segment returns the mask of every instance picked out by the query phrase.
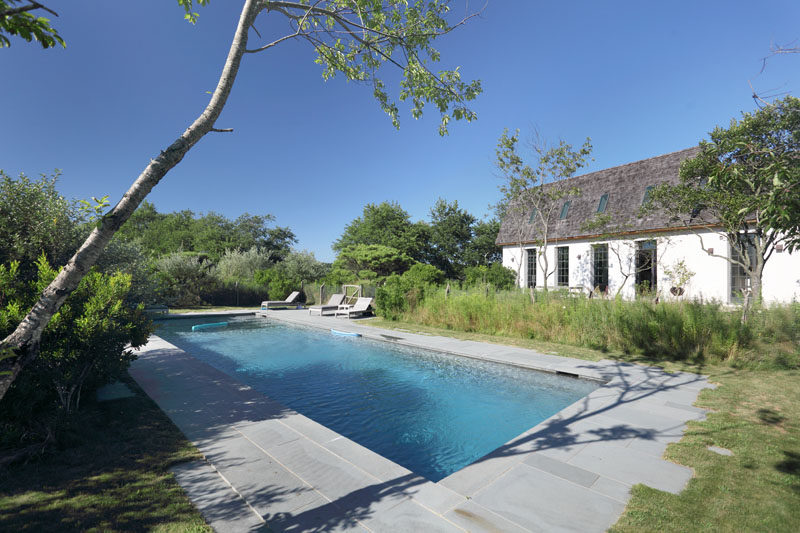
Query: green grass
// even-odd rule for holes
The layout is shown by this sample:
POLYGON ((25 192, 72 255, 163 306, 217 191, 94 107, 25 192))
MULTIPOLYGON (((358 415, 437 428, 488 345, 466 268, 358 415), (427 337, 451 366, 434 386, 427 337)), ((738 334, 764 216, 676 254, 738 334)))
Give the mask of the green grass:
MULTIPOLYGON (((669 371, 679 370, 704 373, 720 387, 702 391, 696 405, 712 410, 704 422, 691 422, 682 440, 668 446, 664 458, 694 469, 695 475, 681 494, 675 495, 640 485, 633 487, 631 500, 612 532, 668 531, 747 531, 800 532, 800 390, 800 371, 776 366, 766 369, 733 368, 738 360, 716 361, 674 361, 610 350, 604 353, 580 347, 561 345, 539 340, 459 331, 409 323, 373 319, 362 323, 373 326, 417 333, 440 335, 463 339, 514 345, 564 356, 590 360, 608 358, 657 365, 669 371), (722 456, 707 450, 710 444, 731 450, 734 456, 722 456)), ((761 349, 770 350, 770 343, 760 338, 761 349)), ((791 346, 781 345, 779 351, 791 350, 791 346)))
POLYGON ((397 314, 378 308, 379 314, 400 319, 405 322, 459 331, 549 342, 586 348, 611 353, 621 353, 656 360, 682 361, 703 364, 709 362, 735 361, 737 365, 753 368, 800 368, 800 303, 754 311, 748 324, 742 324, 740 312, 726 308, 718 304, 687 301, 653 303, 650 299, 632 300, 572 298, 558 292, 538 293, 533 303, 528 295, 517 290, 485 293, 479 290, 454 290, 447 297, 442 289, 425 290, 424 298, 397 314), (765 343, 777 353, 765 355, 759 348, 765 343))
POLYGON ((0 531, 115 531, 200 532, 211 531, 168 470, 170 466, 186 460, 199 458, 199 454, 167 417, 136 385, 129 381, 130 385, 137 393, 136 397, 85 405, 72 426, 61 438, 58 448, 47 451, 46 455, 24 464, 13 465, 0 473, 0 531))

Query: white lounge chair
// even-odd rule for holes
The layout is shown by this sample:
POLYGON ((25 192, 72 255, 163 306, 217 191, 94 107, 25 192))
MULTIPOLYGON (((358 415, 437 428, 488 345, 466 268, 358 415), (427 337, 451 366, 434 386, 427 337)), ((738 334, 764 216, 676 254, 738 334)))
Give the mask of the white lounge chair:
POLYGON ((299 291, 293 291, 284 301, 263 301, 261 304, 261 310, 265 310, 273 308, 282 307, 294 307, 303 304, 296 299, 299 297, 300 293, 299 291))
POLYGON ((322 316, 326 314, 326 312, 333 312, 337 311, 339 307, 342 303, 344 301, 345 295, 341 293, 333 293, 326 304, 322 305, 314 305, 309 307, 309 314, 314 314, 315 312, 322 316))
POLYGON ((368 312, 373 300, 372 298, 364 297, 360 297, 354 305, 340 305, 335 313, 335 317, 344 316, 350 318, 355 315, 356 316, 362 315, 368 312))

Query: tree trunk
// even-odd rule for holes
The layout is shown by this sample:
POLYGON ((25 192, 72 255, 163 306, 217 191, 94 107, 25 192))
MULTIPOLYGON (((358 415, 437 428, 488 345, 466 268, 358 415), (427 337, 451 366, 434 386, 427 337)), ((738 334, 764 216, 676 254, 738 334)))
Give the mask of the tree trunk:
POLYGON ((39 299, 16 329, 0 343, 0 351, 12 349, 14 356, 0 359, 0 401, 24 367, 38 356, 41 334, 51 318, 88 271, 116 232, 131 215, 151 190, 184 156, 201 138, 214 129, 214 125, 226 103, 237 74, 242 56, 246 48, 248 31, 261 7, 258 0, 246 0, 242 10, 236 32, 218 83, 209 103, 203 112, 170 146, 151 161, 112 210, 102 218, 98 225, 52 283, 43 292, 39 299))

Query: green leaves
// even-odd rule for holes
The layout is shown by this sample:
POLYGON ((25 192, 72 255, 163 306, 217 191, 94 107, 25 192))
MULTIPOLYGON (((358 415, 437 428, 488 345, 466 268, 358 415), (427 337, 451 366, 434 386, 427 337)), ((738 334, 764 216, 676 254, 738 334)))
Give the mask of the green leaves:
MULTIPOLYGON (((397 101, 409 101, 412 118, 419 119, 427 105, 435 106, 441 117, 438 133, 446 136, 451 120, 473 121, 478 115, 467 106, 482 90, 479 81, 463 81, 459 69, 433 71, 431 65, 440 61, 441 53, 432 46, 433 41, 451 31, 470 17, 451 25, 447 20, 449 0, 435 0, 410 2, 406 0, 332 0, 285 2, 276 0, 264 2, 265 11, 271 16, 283 16, 289 20, 294 32, 285 37, 304 39, 312 45, 317 55, 315 61, 323 67, 322 76, 326 80, 342 74, 349 80, 372 84, 374 96, 395 127, 399 127, 398 103, 390 97, 386 82, 378 73, 381 68, 388 65, 400 70, 402 77, 399 81, 397 101)), ((269 48, 270 44, 250 52, 254 52, 269 48)), ((190 4, 189 0, 179 0, 190 4)))
MULTIPOLYGON (((177 0, 179 5, 185 10, 184 19, 191 23, 191 24, 195 24, 199 16, 198 13, 193 11, 193 0, 177 0)), ((205 6, 209 4, 210 0, 197 0, 197 5, 201 6, 205 6)))
POLYGON ((8 36, 17 36, 28 42, 35 41, 39 42, 43 49, 59 46, 66 47, 65 43, 55 28, 51 26, 50 19, 32 14, 36 10, 45 10, 57 16, 53 11, 35 2, 24 2, 20 0, 0 0, 0 48, 9 47, 11 42, 8 36))

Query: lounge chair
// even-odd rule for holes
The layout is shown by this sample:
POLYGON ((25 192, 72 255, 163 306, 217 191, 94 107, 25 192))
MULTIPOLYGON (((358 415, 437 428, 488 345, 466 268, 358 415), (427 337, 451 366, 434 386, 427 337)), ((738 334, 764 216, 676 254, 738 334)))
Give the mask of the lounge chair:
POLYGON ((343 302, 345 298, 345 295, 341 293, 335 293, 330 296, 327 304, 309 306, 309 314, 314 314, 314 312, 322 316, 326 314, 326 312, 335 312, 343 302))
POLYGON ((344 316, 350 318, 355 315, 356 316, 362 315, 369 312, 373 299, 366 297, 360 297, 354 305, 340 305, 335 313, 335 317, 344 316))
POLYGON ((294 307, 303 304, 297 300, 300 294, 298 290, 290 294, 285 300, 281 301, 263 301, 261 304, 261 310, 265 310, 273 308, 282 307, 294 307))

